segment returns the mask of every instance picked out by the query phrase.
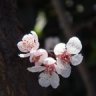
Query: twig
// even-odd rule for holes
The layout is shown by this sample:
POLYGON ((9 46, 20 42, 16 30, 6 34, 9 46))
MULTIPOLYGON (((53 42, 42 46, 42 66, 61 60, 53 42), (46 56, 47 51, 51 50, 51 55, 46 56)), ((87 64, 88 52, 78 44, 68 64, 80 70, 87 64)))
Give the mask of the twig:
POLYGON ((70 32, 72 32, 70 26, 67 21, 66 18, 65 14, 64 16, 65 10, 63 8, 62 10, 59 0, 52 0, 52 3, 56 12, 58 16, 59 22, 61 28, 64 32, 63 31, 64 34, 63 35, 67 38, 68 38, 72 37, 72 33, 70 32))

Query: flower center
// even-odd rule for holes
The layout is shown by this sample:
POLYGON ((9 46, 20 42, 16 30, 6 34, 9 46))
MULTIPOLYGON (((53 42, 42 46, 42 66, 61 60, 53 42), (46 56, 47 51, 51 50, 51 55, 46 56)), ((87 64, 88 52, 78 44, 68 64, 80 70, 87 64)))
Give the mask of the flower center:
POLYGON ((71 58, 71 54, 69 54, 69 53, 65 51, 65 52, 58 57, 65 63, 69 63, 71 58))
POLYGON ((24 46, 28 49, 29 52, 34 46, 34 42, 30 42, 26 40, 24 40, 23 42, 24 46))
POLYGON ((47 64, 44 66, 46 67, 45 72, 46 72, 50 75, 52 75, 53 72, 55 72, 55 68, 54 64, 49 64, 51 65, 47 64))
POLYGON ((40 58, 41 55, 37 56, 33 56, 32 60, 33 62, 37 62, 40 58))

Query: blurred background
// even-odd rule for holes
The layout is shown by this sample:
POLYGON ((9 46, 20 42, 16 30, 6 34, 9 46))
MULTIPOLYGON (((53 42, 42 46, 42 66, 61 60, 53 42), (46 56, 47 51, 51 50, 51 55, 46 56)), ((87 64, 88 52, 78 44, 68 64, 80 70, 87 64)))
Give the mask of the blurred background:
POLYGON ((0 0, 0 96, 96 96, 96 0, 0 0), (42 88, 38 83, 38 76, 37 72, 36 74, 31 73, 26 70, 27 67, 32 66, 29 61, 27 57, 27 59, 22 59, 17 56, 21 52, 18 50, 16 45, 18 41, 20 41, 23 35, 28 33, 32 30, 34 30, 38 34, 41 48, 45 48, 48 50, 52 50, 56 44, 60 42, 64 42, 67 43, 68 39, 73 36, 77 36, 81 41, 83 46, 82 53, 84 57, 84 59, 81 65, 74 67, 72 65, 72 72, 70 77, 66 79, 60 77, 61 80, 60 85, 57 89, 53 89, 50 87, 46 88, 42 88))

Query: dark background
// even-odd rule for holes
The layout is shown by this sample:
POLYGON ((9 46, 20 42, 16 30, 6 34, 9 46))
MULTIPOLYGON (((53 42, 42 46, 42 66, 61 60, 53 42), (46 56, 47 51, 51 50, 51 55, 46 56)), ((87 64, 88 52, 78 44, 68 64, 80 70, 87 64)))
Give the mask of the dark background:
POLYGON ((0 96, 96 96, 96 1, 94 0, 0 0, 0 96), (66 79, 60 77, 61 80, 60 85, 57 89, 53 89, 50 87, 46 88, 42 88, 38 83, 38 74, 29 73, 26 69, 27 67, 32 66, 29 61, 28 59, 22 59, 18 57, 19 51, 16 45, 18 41, 20 41, 23 35, 30 32, 30 30, 34 30, 34 27, 36 23, 36 19, 40 11, 44 12, 47 20, 47 23, 43 30, 41 35, 39 38, 41 46, 39 47, 44 47, 44 42, 49 36, 53 37, 57 36, 62 42, 67 42, 70 37, 75 36, 73 35, 78 36, 81 41, 83 46, 82 53, 84 57, 83 63, 77 67, 72 67, 72 72, 70 77, 66 79), (78 4, 79 6, 80 4, 79 9, 78 8, 78 4))

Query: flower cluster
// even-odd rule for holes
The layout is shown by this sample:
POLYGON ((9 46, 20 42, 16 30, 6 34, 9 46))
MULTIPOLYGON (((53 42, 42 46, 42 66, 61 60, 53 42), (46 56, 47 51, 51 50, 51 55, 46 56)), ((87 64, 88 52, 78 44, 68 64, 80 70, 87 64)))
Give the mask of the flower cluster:
POLYGON ((57 88, 59 86, 60 80, 59 75, 60 75, 65 78, 68 78, 70 75, 71 71, 71 67, 70 63, 71 64, 75 66, 78 65, 82 62, 83 57, 81 53, 80 55, 81 48, 82 50, 82 45, 80 41, 77 37, 73 37, 68 40, 67 44, 63 43, 60 43, 55 46, 53 52, 54 50, 54 52, 56 59, 52 57, 48 57, 48 53, 45 49, 41 49, 41 47, 39 50, 39 43, 37 34, 33 31, 30 31, 32 32, 28 34, 23 36, 22 40, 17 44, 18 49, 22 52, 24 52, 24 54, 19 54, 20 57, 23 58, 29 57, 29 61, 32 63, 34 63, 34 66, 27 68, 28 71, 33 72, 41 72, 39 76, 39 81, 38 79, 39 84, 43 87, 47 87, 51 85, 53 88, 57 88))

